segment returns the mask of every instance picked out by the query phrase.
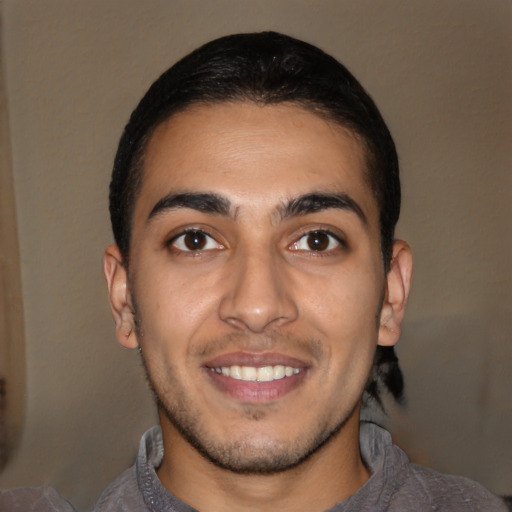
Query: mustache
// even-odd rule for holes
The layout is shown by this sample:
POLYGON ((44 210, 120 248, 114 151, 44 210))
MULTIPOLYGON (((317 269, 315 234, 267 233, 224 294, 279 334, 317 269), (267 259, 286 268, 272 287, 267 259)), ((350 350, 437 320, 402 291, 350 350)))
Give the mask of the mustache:
POLYGON ((323 344, 317 339, 313 337, 305 337, 275 330, 267 333, 256 334, 245 332, 234 332, 204 340, 203 342, 195 343, 190 349, 189 353, 194 357, 201 359, 205 359, 212 358, 217 355, 224 352, 231 351, 262 352, 269 351, 281 352, 285 354, 291 354, 299 358, 304 357, 319 360, 323 358, 325 351, 323 344))

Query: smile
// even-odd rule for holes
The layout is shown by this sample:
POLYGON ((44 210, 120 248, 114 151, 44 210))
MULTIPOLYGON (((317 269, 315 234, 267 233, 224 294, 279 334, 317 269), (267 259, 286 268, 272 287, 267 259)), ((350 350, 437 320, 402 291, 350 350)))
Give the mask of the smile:
POLYGON ((290 366, 279 365, 258 367, 233 365, 232 366, 210 367, 210 371, 238 380, 254 382, 270 382, 292 376, 300 373, 303 369, 290 366))

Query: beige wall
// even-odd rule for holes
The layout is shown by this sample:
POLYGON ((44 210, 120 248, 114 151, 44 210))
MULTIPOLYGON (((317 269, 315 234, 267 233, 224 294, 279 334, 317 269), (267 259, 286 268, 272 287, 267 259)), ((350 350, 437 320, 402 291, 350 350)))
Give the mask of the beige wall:
POLYGON ((103 247, 111 240, 107 210, 107 190, 110 168, 120 131, 136 101, 151 82, 177 58, 212 37, 238 31, 276 29, 313 42, 342 60, 372 93, 394 133, 401 157, 405 202, 398 234, 411 242, 416 258, 416 273, 406 329, 398 351, 407 377, 409 405, 403 412, 392 410, 393 431, 415 460, 477 479, 498 493, 512 493, 512 411, 510 366, 512 361, 511 184, 511 4, 509 0, 331 0, 209 0, 109 0, 3 0, 3 44, 19 234, 26 338, 26 416, 22 440, 0 477, 0 487, 49 483, 80 507, 90 506, 104 486, 133 460, 141 432, 155 421, 151 400, 145 388, 136 354, 116 347, 100 268, 103 247))

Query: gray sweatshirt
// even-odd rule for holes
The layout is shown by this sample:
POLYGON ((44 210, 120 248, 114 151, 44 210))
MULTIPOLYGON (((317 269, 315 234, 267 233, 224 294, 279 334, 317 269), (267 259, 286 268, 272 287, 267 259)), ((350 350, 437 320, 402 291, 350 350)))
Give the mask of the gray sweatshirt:
MULTIPOLYGON (((360 439, 361 451, 364 460, 371 472, 371 477, 354 495, 338 503, 326 512, 476 512, 507 512, 507 508, 503 502, 477 483, 465 478, 442 474, 410 463, 405 453, 392 443, 390 433, 375 424, 362 422, 360 439)), ((171 494, 160 482, 155 472, 163 458, 163 445, 160 428, 155 426, 142 436, 136 464, 126 471, 105 490, 94 508, 94 512, 198 512, 171 494)), ((0 512, 71 512, 75 510, 51 488, 29 488, 0 491, 0 512)))

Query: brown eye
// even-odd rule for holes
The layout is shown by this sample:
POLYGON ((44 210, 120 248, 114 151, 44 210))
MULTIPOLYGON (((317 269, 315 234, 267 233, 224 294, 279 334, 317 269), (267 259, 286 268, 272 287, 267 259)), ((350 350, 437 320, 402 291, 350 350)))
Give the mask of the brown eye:
POLYGON ((306 233, 292 245, 293 250, 315 252, 325 252, 337 249, 344 245, 342 241, 336 236, 327 231, 320 230, 316 231, 313 231, 306 233))
POLYGON ((189 230, 177 236, 171 241, 171 245, 178 250, 185 252, 193 252, 224 249, 223 245, 218 243, 216 240, 206 233, 200 230, 189 230))
POLYGON ((183 242, 187 249, 192 251, 199 250, 203 249, 206 245, 207 240, 205 234, 199 231, 191 231, 184 235, 183 242))
POLYGON ((313 232, 308 234, 306 239, 309 249, 315 251, 322 251, 326 250, 329 246, 330 238, 328 234, 324 232, 313 232))

